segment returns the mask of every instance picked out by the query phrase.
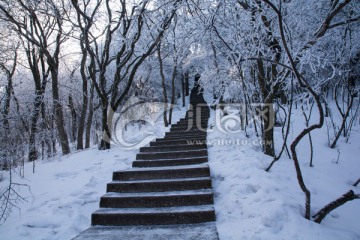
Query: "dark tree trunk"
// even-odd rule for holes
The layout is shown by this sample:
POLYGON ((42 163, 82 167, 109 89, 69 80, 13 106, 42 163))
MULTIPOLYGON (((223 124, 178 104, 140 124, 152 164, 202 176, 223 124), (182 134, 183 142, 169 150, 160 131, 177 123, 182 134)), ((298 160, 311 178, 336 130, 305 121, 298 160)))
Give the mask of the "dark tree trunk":
POLYGON ((33 161, 37 159, 38 157, 38 151, 37 151, 35 138, 37 130, 37 123, 39 118, 41 105, 42 105, 43 93, 40 92, 42 91, 36 91, 36 95, 34 103, 34 107, 31 119, 30 133, 29 140, 29 157, 28 155, 29 161, 33 161))
MULTIPOLYGON (((61 102, 61 100, 59 94, 58 82, 57 69, 51 69, 52 83, 52 89, 53 103, 55 116, 56 126, 58 134, 59 140, 62 150, 62 154, 65 155, 70 153, 70 150, 68 138, 65 128, 65 124, 64 120, 63 109, 61 102)), ((49 65, 51 66, 51 62, 49 65)))
POLYGON ((350 190, 342 196, 334 201, 328 204, 319 211, 313 216, 315 222, 317 223, 321 223, 321 222, 330 212, 344 204, 349 201, 351 201, 355 199, 359 199, 360 197, 359 195, 353 194, 355 193, 351 190, 350 190))
POLYGON ((102 135, 101 141, 99 146, 99 150, 103 150, 110 149, 111 132, 110 127, 108 116, 108 106, 107 102, 102 102, 102 130, 103 132, 101 133, 102 135))
POLYGON ((185 88, 186 96, 189 96, 189 77, 187 71, 185 74, 185 88))
POLYGON ((172 122, 172 114, 174 106, 175 100, 175 80, 177 72, 177 66, 175 65, 173 69, 172 79, 171 80, 172 84, 171 86, 172 90, 171 95, 172 93, 171 98, 171 103, 169 113, 169 124, 173 123, 172 122))
MULTIPOLYGON (((159 62, 159 69, 162 82, 163 98, 163 104, 164 108, 163 113, 164 126, 166 127, 170 124, 169 123, 167 119, 167 112, 168 104, 167 93, 166 89, 165 78, 163 70, 163 64, 161 56, 161 43, 160 43, 157 49, 158 58, 159 62)), ((170 110, 171 112, 171 109, 170 110)))
POLYGON ((86 62, 87 54, 85 47, 82 43, 81 45, 82 51, 82 58, 80 70, 82 78, 82 108, 79 123, 77 135, 77 150, 80 150, 84 148, 83 141, 85 126, 86 115, 88 107, 88 84, 86 75, 85 70, 85 66, 86 62))
POLYGON ((275 156, 274 145, 273 132, 274 120, 273 98, 273 94, 269 93, 270 92, 267 86, 266 81, 266 74, 263 62, 262 60, 257 60, 257 68, 259 73, 257 78, 260 89, 261 97, 265 106, 260 110, 265 116, 261 117, 263 129, 262 135, 264 146, 263 144, 263 149, 264 153, 270 156, 275 156))
POLYGON ((182 107, 185 107, 185 84, 184 77, 183 75, 181 79, 182 91, 182 107))
POLYGON ((77 115, 73 100, 72 96, 70 95, 69 94, 68 100, 69 104, 67 105, 69 106, 72 120, 71 123, 71 134, 72 142, 76 142, 77 132, 77 115))
POLYGON ((85 143, 85 147, 86 149, 90 147, 91 132, 92 122, 93 115, 94 111, 93 101, 94 97, 94 85, 91 85, 90 92, 89 110, 89 112, 86 125, 85 143))

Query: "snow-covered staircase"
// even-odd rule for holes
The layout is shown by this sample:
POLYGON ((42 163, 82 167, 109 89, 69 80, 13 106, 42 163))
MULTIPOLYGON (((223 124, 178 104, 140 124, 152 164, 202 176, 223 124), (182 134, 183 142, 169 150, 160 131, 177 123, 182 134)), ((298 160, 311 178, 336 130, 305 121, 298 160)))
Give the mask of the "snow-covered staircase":
POLYGON ((100 200, 100 209, 92 214, 92 227, 80 234, 76 239, 156 239, 218 239, 215 221, 215 211, 213 205, 213 194, 207 155, 206 134, 207 123, 210 111, 202 96, 197 94, 198 89, 194 87, 190 97, 191 109, 187 112, 186 116, 176 124, 172 126, 170 132, 166 133, 165 137, 150 143, 150 147, 142 147, 133 164, 133 168, 125 171, 118 171, 113 173, 113 181, 107 184, 107 193, 100 200))

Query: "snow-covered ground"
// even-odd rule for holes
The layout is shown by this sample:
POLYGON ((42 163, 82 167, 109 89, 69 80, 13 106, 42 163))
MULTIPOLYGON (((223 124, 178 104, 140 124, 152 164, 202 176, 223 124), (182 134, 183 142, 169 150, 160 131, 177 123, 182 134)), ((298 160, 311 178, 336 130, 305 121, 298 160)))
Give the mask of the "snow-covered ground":
MULTIPOLYGON (((335 210, 319 224, 303 219, 305 198, 297 183, 292 160, 287 159, 285 154, 273 167, 269 173, 264 171, 272 159, 261 152, 258 139, 253 135, 246 139, 243 133, 228 134, 221 131, 215 126, 208 135, 208 141, 213 142, 209 149, 209 162, 211 167, 215 197, 215 207, 217 215, 217 226, 221 240, 249 240, 256 239, 263 240, 274 239, 335 240, 360 239, 360 200, 354 200, 335 210)), ((5 240, 32 239, 56 239, 63 240, 70 239, 90 226, 91 213, 98 209, 99 199, 106 191, 106 184, 111 181, 113 171, 130 168, 138 150, 126 150, 115 145, 110 151, 99 151, 95 148, 85 151, 75 152, 67 156, 58 157, 36 163, 36 173, 32 174, 32 164, 25 164, 25 179, 14 175, 14 182, 28 184, 30 188, 20 187, 19 192, 28 202, 18 202, 19 210, 14 209, 7 221, 0 226, 0 239, 5 240)), ((356 125, 349 143, 339 140, 339 146, 334 150, 327 147, 326 127, 312 134, 315 149, 314 158, 314 167, 309 167, 309 148, 307 140, 299 146, 299 154, 305 181, 312 194, 312 214, 350 189, 360 193, 359 187, 355 188, 350 185, 359 177, 360 161, 360 128, 356 125), (339 149, 340 155, 337 163, 338 153, 339 149)), ((141 138, 141 129, 130 127, 127 134, 141 138)), ((159 125, 156 132, 159 137, 167 130, 159 125)), ((182 112, 176 112, 175 121, 186 113, 183 107, 182 112)), ((215 125, 215 114, 213 110, 209 125, 215 125)), ((294 120, 301 122, 302 115, 295 113, 294 120)), ((5 178, 0 184, 1 189, 6 186, 7 182, 5 178)), ((280 138, 280 128, 275 128, 275 135, 280 138)), ((293 129, 291 137, 296 136, 297 129, 293 129)), ((281 144, 280 140, 277 144, 277 152, 281 144)), ((7 177, 5 172, 2 177, 7 177)))
MULTIPOLYGON (((250 131, 250 138, 246 138, 243 132, 230 134, 222 132, 221 128, 217 128, 215 114, 213 111, 209 124, 215 127, 208 133, 207 142, 213 145, 209 147, 209 160, 212 173, 215 196, 215 207, 217 214, 217 223, 220 239, 227 240, 267 240, 271 239, 312 240, 340 240, 360 239, 360 200, 351 201, 333 211, 319 224, 307 220, 303 217, 304 213, 305 197, 297 182, 293 161, 287 158, 286 154, 271 168, 270 172, 264 171, 273 159, 262 153, 259 139, 250 131)), ((360 188, 351 186, 359 178, 360 162, 360 128, 358 123, 354 129, 349 143, 345 143, 344 139, 340 139, 336 149, 330 149, 327 144, 327 132, 325 127, 312 133, 314 152, 313 167, 309 167, 310 151, 308 138, 306 136, 297 149, 305 182, 312 194, 312 214, 351 189, 356 193, 360 193, 360 188)), ((293 117, 293 130, 291 131, 289 143, 302 128, 303 116, 296 110, 293 117)), ((276 126, 275 130, 277 154, 281 147, 281 128, 276 126)), ((313 121, 317 120, 316 113, 313 113, 313 121)))

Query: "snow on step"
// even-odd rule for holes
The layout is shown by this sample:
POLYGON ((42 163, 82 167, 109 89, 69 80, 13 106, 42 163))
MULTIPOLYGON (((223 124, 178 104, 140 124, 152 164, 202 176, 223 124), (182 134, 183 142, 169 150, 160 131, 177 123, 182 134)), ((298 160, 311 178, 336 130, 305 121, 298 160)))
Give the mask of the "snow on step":
POLYGON ((159 179, 127 181, 115 181, 108 183, 107 188, 107 192, 155 192, 172 191, 170 190, 177 191, 189 190, 202 189, 207 189, 211 188, 211 177, 199 177, 197 178, 188 178, 166 179, 159 179))
POLYGON ((141 168, 148 167, 153 167, 172 166, 191 165, 195 165, 208 162, 208 160, 207 156, 202 156, 204 157, 185 158, 171 159, 149 160, 137 160, 133 162, 132 166, 135 167, 143 167, 141 168))
POLYGON ((186 165, 179 167, 180 166, 172 167, 155 167, 141 168, 131 169, 127 171, 115 172, 113 174, 113 180, 128 180, 163 179, 183 178, 204 177, 210 176, 210 169, 208 165, 204 165, 190 165, 186 165))
POLYGON ((153 208, 101 208, 92 214, 92 225, 113 226, 140 225, 156 225, 179 224, 185 224, 209 222, 215 221, 215 211, 212 205, 200 205, 198 206, 165 207, 153 208))
POLYGON ((190 240, 188 239, 197 240, 218 240, 218 236, 216 228, 216 224, 212 223, 202 223, 198 224, 186 224, 170 225, 148 226, 126 226, 122 227, 120 226, 116 227, 102 226, 95 226, 87 230, 80 236, 72 240, 97 240, 101 239, 112 240, 118 240, 120 235, 122 240, 144 240, 142 239, 151 240, 190 240))
POLYGON ((142 152, 137 154, 136 159, 137 160, 151 160, 168 159, 187 158, 205 156, 207 156, 207 149, 193 149, 195 150, 179 151, 157 152, 145 152, 147 153, 142 152))
POLYGON ((100 202, 100 208, 131 208, 154 207, 163 207, 186 206, 191 206, 200 205, 213 204, 213 191, 208 189, 206 190, 178 191, 170 192, 156 192, 122 193, 116 193, 114 192, 108 193, 101 197, 100 202))

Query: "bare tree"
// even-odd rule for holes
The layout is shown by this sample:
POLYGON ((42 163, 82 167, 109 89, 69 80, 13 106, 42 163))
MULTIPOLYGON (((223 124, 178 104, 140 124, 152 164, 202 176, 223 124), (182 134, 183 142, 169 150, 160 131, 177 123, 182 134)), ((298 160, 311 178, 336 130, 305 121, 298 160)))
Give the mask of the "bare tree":
POLYGON ((16 32, 26 41, 36 47, 40 54, 44 56, 51 77, 53 103, 57 130, 63 154, 67 154, 70 153, 68 138, 65 128, 64 116, 59 91, 59 81, 58 77, 59 69, 59 57, 61 45, 67 39, 67 34, 63 29, 63 19, 64 11, 66 11, 62 1, 60 3, 57 1, 39 1, 35 2, 29 1, 25 2, 21 0, 17 0, 15 1, 3 1, 0 5, 0 12, 5 20, 10 24, 12 29, 16 32))
POLYGON ((319 39, 324 36, 327 31, 331 28, 330 25, 332 20, 345 6, 351 2, 351 0, 346 0, 342 2, 334 4, 330 12, 326 16, 320 27, 313 35, 312 39, 305 43, 305 44, 298 53, 299 54, 293 56, 288 45, 288 42, 285 33, 284 27, 284 23, 281 6, 281 1, 279 7, 276 7, 271 1, 267 0, 261 0, 265 3, 275 12, 278 20, 278 26, 282 44, 285 51, 293 73, 298 81, 299 86, 305 89, 313 98, 315 102, 318 109, 319 115, 319 119, 318 123, 313 124, 304 129, 299 135, 295 137, 290 147, 298 181, 300 187, 304 193, 306 198, 305 203, 305 218, 310 220, 311 206, 311 194, 309 190, 306 186, 303 178, 299 162, 297 153, 296 148, 300 141, 309 133, 314 130, 322 127, 324 122, 324 113, 322 108, 320 95, 316 92, 306 79, 300 74, 297 68, 301 58, 306 50, 315 44, 316 44, 319 39))
POLYGON ((118 5, 109 0, 103 1, 97 1, 95 5, 85 1, 72 0, 71 2, 77 13, 77 26, 81 32, 80 41, 84 42, 84 47, 88 55, 87 65, 88 75, 92 82, 101 103, 102 119, 102 138, 98 149, 109 149, 110 147, 112 120, 114 113, 123 102, 128 93, 135 78, 137 70, 147 57, 152 54, 172 20, 178 7, 179 1, 169 1, 164 4, 170 6, 168 11, 164 14, 160 15, 156 22, 151 21, 147 21, 148 9, 148 1, 143 1, 136 4, 121 0, 118 5), (149 39, 144 32, 144 23, 153 25, 151 31, 155 30, 154 37, 149 39), (104 8, 104 20, 103 26, 94 26, 94 17, 100 17, 104 8), (108 81, 110 69, 113 65, 113 72, 112 81, 108 81), (116 50, 112 49, 117 42, 116 50), (100 36, 97 33, 101 27, 100 36))

